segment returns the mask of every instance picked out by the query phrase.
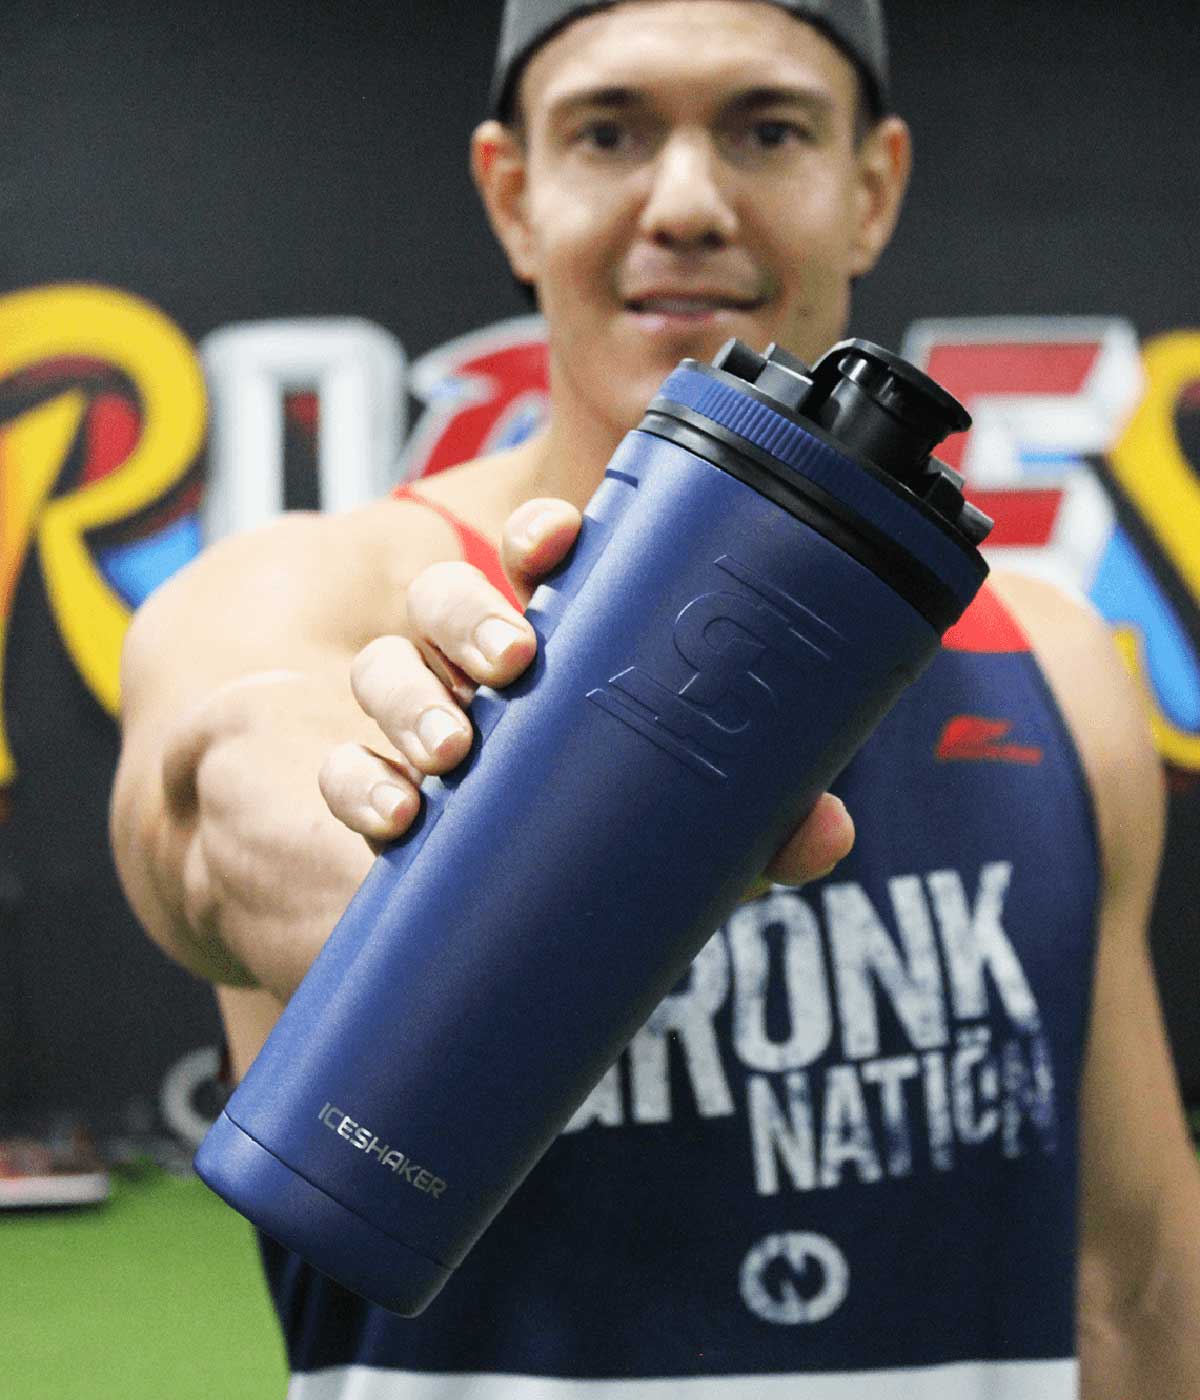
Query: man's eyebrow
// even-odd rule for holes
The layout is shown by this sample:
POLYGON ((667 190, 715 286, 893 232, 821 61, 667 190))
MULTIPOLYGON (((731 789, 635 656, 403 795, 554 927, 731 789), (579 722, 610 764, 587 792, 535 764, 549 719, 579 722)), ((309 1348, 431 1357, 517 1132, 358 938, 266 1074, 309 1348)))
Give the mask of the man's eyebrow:
MULTIPOLYGON (((723 104, 724 111, 739 113, 751 112, 765 108, 783 106, 800 107, 818 117, 828 116, 835 104, 832 96, 819 87, 802 87, 786 85, 757 85, 736 93, 723 104)), ((625 110, 651 104, 651 94, 636 88, 612 84, 605 84, 565 93, 550 103, 550 115, 552 119, 567 117, 580 110, 591 109, 625 110)))
POLYGON ((801 106, 815 115, 824 116, 829 114, 835 106, 832 96, 819 88, 763 85, 751 88, 737 94, 726 104, 728 110, 739 112, 754 111, 763 108, 781 106, 801 106))
POLYGON ((550 103, 550 116, 555 117, 566 116, 577 110, 588 108, 626 109, 646 102, 645 95, 632 88, 615 85, 604 85, 567 93, 550 103))

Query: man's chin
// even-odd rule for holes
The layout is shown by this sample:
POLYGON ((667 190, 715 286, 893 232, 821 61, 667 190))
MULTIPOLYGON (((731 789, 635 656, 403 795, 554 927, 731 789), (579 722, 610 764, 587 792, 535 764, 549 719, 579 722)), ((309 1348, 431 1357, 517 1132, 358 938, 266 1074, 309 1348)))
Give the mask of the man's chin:
POLYGON ((636 375, 638 386, 646 391, 643 402, 647 403, 657 392, 662 383, 678 366, 683 359, 690 359, 705 364, 710 362, 729 336, 723 335, 719 337, 699 337, 685 342, 660 346, 654 355, 640 357, 640 371, 636 375))
POLYGON ((727 340, 735 336, 761 352, 775 336, 775 329, 749 314, 730 312, 697 319, 695 324, 685 324, 683 318, 673 318, 681 324, 661 329, 638 327, 636 318, 626 313, 623 333, 613 347, 614 390, 618 384, 627 387, 619 393, 622 404, 621 419, 630 427, 636 427, 647 406, 669 374, 686 358, 708 364, 727 340))
POLYGON ((685 357, 709 361, 723 343, 732 337, 757 340, 762 338, 753 318, 746 313, 734 310, 717 310, 702 316, 689 316, 626 312, 627 326, 636 351, 668 369, 685 357))

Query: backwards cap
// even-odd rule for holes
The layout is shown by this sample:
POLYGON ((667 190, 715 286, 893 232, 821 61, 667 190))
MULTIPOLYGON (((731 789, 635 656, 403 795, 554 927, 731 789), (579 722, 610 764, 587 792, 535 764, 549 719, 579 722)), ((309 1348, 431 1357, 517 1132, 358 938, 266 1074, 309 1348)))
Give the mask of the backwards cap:
MULTIPOLYGON (((873 114, 879 117, 888 109, 888 65, 886 35, 880 0, 769 0, 825 33, 855 64, 864 83, 873 114)), ((609 7, 620 0, 506 0, 491 89, 491 108, 494 115, 508 119, 521 70, 536 49, 572 21, 588 13, 609 7)))

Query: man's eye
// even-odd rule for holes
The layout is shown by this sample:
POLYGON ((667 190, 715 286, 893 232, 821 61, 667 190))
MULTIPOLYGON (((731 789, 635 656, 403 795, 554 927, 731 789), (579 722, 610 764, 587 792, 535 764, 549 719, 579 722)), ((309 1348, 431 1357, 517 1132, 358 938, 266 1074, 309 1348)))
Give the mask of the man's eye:
POLYGON ((590 148, 603 151, 617 151, 628 143, 628 134, 619 123, 609 120, 602 120, 587 123, 579 132, 579 139, 590 148))
POLYGON ((779 120, 762 120, 753 123, 750 129, 752 143, 759 148, 768 150, 780 148, 793 142, 802 143, 810 140, 810 134, 807 128, 793 121, 779 120))

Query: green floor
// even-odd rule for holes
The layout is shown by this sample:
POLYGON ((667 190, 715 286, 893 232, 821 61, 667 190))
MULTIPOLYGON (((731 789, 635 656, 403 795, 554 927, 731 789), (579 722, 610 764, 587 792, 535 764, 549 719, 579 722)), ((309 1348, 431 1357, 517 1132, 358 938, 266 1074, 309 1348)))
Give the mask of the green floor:
POLYGON ((108 1206, 66 1213, 0 1214, 0 1394, 7 1400, 281 1400, 287 1385, 280 1338, 262 1280, 250 1227, 198 1182, 151 1171, 135 1180, 118 1180, 108 1206))

